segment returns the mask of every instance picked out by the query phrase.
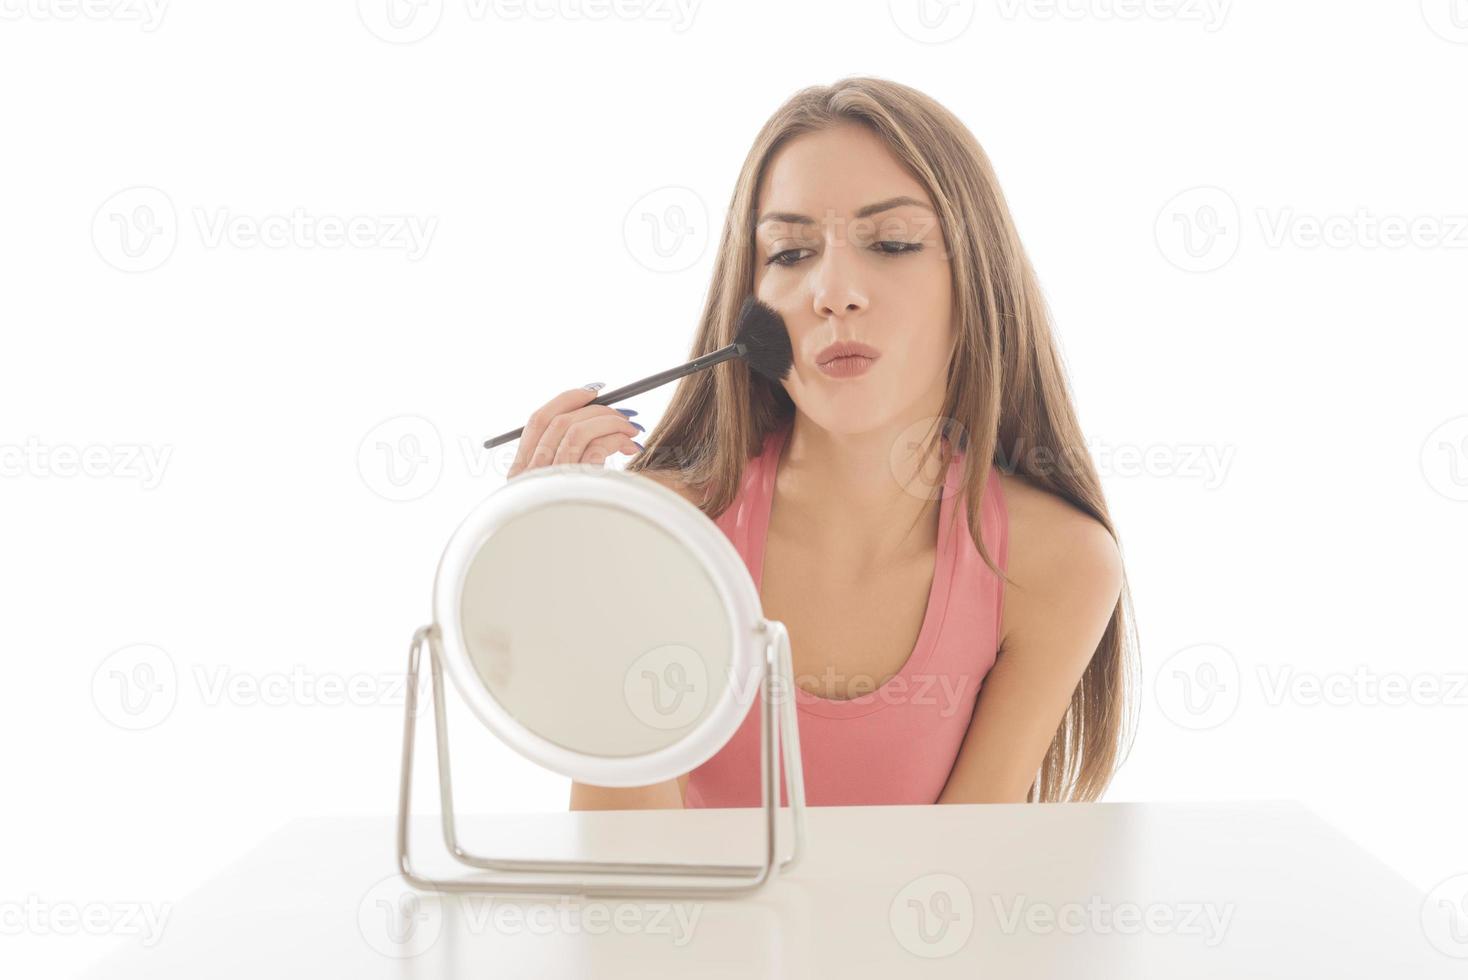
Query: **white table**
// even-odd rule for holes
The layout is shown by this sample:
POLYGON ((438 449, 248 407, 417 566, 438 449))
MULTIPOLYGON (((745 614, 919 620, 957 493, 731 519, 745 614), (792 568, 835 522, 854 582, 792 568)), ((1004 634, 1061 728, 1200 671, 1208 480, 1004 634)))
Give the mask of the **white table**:
MULTIPOLYGON (((302 819, 275 834, 206 887, 177 903, 156 946, 128 946, 92 974, 104 978, 301 978, 874 977, 932 976, 1055 978, 1428 978, 1468 976, 1468 960, 1451 957, 1428 941, 1422 893, 1307 810, 1292 802, 1222 804, 966 805, 810 808, 810 850, 802 864, 752 898, 679 902, 581 899, 426 897, 406 907, 417 923, 410 933, 387 914, 412 892, 394 875, 392 819, 302 819)), ((461 819, 463 843, 472 850, 506 856, 753 862, 758 852, 758 810, 572 812, 461 819)), ((414 824, 414 851, 441 851, 433 818, 414 824)))

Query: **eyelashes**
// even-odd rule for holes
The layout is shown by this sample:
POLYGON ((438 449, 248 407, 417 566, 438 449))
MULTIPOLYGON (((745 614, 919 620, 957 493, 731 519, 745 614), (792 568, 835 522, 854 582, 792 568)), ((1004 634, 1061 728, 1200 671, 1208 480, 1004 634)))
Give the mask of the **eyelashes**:
MULTIPOLYGON (((871 246, 881 254, 895 257, 922 251, 925 246, 921 243, 916 243, 897 241, 880 241, 871 246), (897 246, 896 250, 889 250, 884 246, 897 246)), ((791 267, 801 260, 781 261, 782 257, 795 253, 810 250, 797 248, 784 250, 773 255, 763 263, 767 266, 791 267)))

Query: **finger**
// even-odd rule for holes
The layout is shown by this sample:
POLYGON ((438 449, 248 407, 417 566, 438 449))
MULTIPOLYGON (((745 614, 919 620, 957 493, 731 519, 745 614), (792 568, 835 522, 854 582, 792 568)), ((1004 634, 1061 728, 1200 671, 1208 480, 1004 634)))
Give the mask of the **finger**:
POLYGON ((613 454, 619 452, 627 452, 630 441, 630 437, 621 432, 614 432, 591 440, 580 462, 601 465, 613 454))
POLYGON ((531 458, 550 422, 558 415, 585 405, 596 398, 599 392, 582 387, 562 392, 532 412, 522 432, 514 459, 509 470, 510 478, 529 467, 531 458))
MULTIPOLYGON (((606 416, 611 410, 603 406, 586 406, 581 409, 559 415, 549 423, 532 453, 528 468, 536 468, 562 463, 578 461, 589 439, 581 435, 572 433, 572 429, 579 423, 606 416), (574 441, 574 447, 565 447, 568 440, 574 441)), ((598 429, 593 435, 602 434, 606 429, 598 429)), ((621 413, 614 413, 618 419, 621 413)))
POLYGON ((599 438, 613 433, 626 437, 637 432, 637 427, 618 412, 605 406, 586 406, 555 421, 566 421, 565 429, 550 461, 549 465, 581 462, 590 443, 599 438))

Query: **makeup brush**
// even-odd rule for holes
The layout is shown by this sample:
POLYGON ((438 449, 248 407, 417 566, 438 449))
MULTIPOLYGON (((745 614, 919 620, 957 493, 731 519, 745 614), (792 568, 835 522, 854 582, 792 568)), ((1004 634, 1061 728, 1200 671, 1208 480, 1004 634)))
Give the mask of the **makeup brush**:
MULTIPOLYGON (((792 348, 787 328, 779 312, 750 294, 742 304, 736 322, 736 336, 733 343, 694 360, 600 395, 587 404, 606 405, 642 393, 684 376, 710 367, 735 357, 744 357, 751 370, 778 384, 788 375, 793 362, 792 348)), ((521 437, 524 426, 485 441, 484 448, 492 448, 521 437)))

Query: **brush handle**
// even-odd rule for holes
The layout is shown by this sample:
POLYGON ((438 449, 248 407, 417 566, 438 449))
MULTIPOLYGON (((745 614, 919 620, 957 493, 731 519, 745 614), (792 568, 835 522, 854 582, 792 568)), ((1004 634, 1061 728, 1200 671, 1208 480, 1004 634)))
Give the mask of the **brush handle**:
MULTIPOLYGON (((741 343, 735 342, 694 360, 647 377, 622 387, 603 393, 587 404, 592 405, 607 405, 650 390, 687 375, 744 354, 748 351, 741 343)), ((492 448, 521 437, 525 431, 523 426, 487 440, 483 448, 492 448)))

